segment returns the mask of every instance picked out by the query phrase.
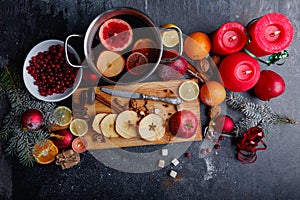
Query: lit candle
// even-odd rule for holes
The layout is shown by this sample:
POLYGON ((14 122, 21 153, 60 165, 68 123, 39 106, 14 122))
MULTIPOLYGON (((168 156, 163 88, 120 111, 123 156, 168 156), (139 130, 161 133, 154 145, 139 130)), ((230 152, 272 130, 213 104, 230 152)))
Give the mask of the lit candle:
POLYGON ((288 47, 292 41, 294 34, 294 30, 292 24, 288 18, 282 14, 278 13, 271 13, 262 17, 247 27, 247 30, 251 37, 251 41, 246 47, 246 49, 256 56, 259 57, 276 53, 280 52, 288 47))
POLYGON ((248 90, 252 88, 257 82, 259 78, 260 74, 260 66, 257 60, 253 58, 247 54, 243 52, 239 52, 232 54, 224 58, 220 64, 219 68, 219 72, 220 78, 223 83, 225 88, 232 91, 237 92, 243 92, 248 90))
POLYGON ((240 51, 245 45, 248 39, 246 32, 246 28, 241 24, 237 22, 228 22, 219 27, 212 35, 212 52, 219 55, 225 55, 234 53, 240 51))
POLYGON ((86 151, 87 150, 86 148, 87 144, 86 146, 86 142, 83 138, 77 137, 79 138, 75 138, 72 143, 72 148, 75 152, 80 153, 82 153, 86 151))

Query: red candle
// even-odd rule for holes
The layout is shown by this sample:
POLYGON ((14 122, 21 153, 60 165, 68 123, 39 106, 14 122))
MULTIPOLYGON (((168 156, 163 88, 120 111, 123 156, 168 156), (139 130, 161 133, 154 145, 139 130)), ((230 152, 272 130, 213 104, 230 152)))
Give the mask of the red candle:
POLYGON ((75 138, 72 143, 72 148, 75 152, 80 153, 82 153, 86 151, 87 150, 86 147, 87 146, 86 142, 83 138, 77 137, 79 138, 75 138))
POLYGON ((220 64, 219 68, 220 78, 223 82, 225 88, 232 91, 237 92, 243 92, 248 90, 252 88, 257 82, 259 78, 260 74, 260 66, 257 60, 255 59, 249 55, 243 52, 238 52, 233 54, 232 54, 224 58, 220 64))
POLYGON ((288 47, 292 41, 294 33, 294 30, 292 24, 287 17, 282 14, 278 13, 271 13, 262 17, 253 23, 248 26, 247 30, 251 37, 251 41, 246 47, 246 49, 256 56, 259 57, 276 53, 280 52, 288 47))
POLYGON ((234 53, 240 51, 245 45, 248 39, 246 32, 246 28, 241 24, 237 22, 229 22, 224 24, 215 31, 212 36, 212 52, 219 55, 225 55, 234 53))

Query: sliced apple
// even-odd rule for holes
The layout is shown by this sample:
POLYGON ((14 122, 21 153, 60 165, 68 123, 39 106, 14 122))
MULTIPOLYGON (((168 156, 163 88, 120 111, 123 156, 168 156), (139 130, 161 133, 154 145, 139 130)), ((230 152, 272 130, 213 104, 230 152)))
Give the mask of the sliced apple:
POLYGON ((94 119, 92 125, 93 130, 97 132, 97 133, 101 133, 100 127, 100 123, 103 118, 108 114, 104 113, 99 113, 101 114, 97 114, 94 119))
POLYGON ((125 62, 123 57, 118 53, 111 51, 104 51, 100 53, 100 54, 97 61, 97 67, 101 74, 106 77, 113 77, 119 75, 123 70, 125 62))
POLYGON ((138 122, 140 119, 135 111, 131 111, 127 110, 125 111, 124 111, 117 116, 116 123, 116 128, 115 126, 116 131, 121 137, 126 138, 130 138, 137 137, 138 134, 137 127, 138 122))
POLYGON ((155 114, 149 114, 140 121, 139 126, 139 133, 142 138, 147 141, 153 142, 154 141, 160 140, 164 135, 166 131, 165 125, 165 121, 159 115, 155 114))
POLYGON ((115 123, 117 116, 117 114, 109 114, 103 118, 100 123, 100 130, 105 137, 112 138, 119 137, 118 133, 115 130, 115 123))

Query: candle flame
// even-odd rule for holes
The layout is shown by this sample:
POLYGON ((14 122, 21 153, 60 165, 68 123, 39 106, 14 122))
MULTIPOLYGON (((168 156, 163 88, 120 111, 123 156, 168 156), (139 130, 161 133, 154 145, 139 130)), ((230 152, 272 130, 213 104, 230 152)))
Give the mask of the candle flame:
POLYGON ((244 72, 245 74, 249 74, 252 73, 252 70, 245 70, 244 72))
POLYGON ((281 31, 277 30, 279 31, 276 31, 270 34, 271 37, 275 37, 276 35, 280 34, 281 31))
POLYGON ((237 37, 238 36, 233 36, 228 39, 230 42, 234 41, 237 37))
POLYGON ((80 143, 78 143, 77 146, 79 148, 83 147, 84 146, 80 143))

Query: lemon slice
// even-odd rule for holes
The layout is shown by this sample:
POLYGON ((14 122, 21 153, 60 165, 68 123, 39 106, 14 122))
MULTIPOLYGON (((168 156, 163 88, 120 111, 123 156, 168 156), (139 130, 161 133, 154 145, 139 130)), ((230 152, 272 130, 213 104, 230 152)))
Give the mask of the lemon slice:
POLYGON ((53 115, 54 123, 57 125, 62 126, 66 126, 70 124, 73 118, 72 116, 72 112, 68 107, 62 106, 60 106, 54 109, 56 110, 53 111, 53 115))
POLYGON ((165 46, 170 48, 176 46, 179 42, 180 41, 179 38, 178 32, 175 30, 170 29, 171 28, 175 28, 179 30, 180 30, 179 27, 174 24, 167 24, 161 27, 166 28, 171 30, 166 30, 166 31, 162 33, 162 41, 164 45, 165 46))
POLYGON ((71 123, 69 128, 72 134, 76 136, 82 136, 86 134, 88 130, 88 125, 86 121, 82 119, 74 119, 71 123))
POLYGON ((198 84, 193 81, 184 81, 179 87, 179 94, 180 98, 184 100, 185 101, 192 101, 196 99, 199 95, 199 88, 198 84))

